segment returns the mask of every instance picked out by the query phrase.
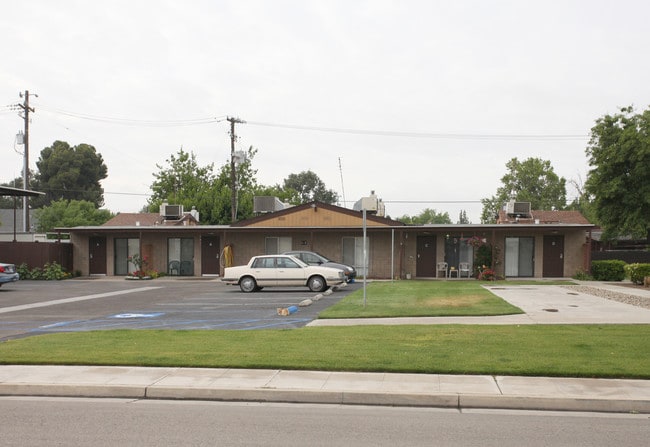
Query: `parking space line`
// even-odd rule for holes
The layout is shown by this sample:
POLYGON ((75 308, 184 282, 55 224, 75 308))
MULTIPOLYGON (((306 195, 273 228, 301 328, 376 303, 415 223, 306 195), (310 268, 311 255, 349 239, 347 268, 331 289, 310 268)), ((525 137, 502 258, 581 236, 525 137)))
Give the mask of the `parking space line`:
POLYGON ((162 288, 160 287, 143 287, 139 288, 96 294, 77 297, 67 298, 43 302, 0 308, 0 313, 8 313, 36 308, 52 306, 60 304, 65 304, 75 302, 108 297, 152 290, 162 288))

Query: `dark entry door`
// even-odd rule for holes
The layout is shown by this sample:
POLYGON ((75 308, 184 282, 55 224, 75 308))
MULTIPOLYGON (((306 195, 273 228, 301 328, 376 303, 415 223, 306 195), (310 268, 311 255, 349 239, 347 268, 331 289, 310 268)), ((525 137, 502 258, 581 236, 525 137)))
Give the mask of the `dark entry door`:
POLYGON ((203 275, 219 275, 220 238, 216 236, 202 236, 201 241, 201 271, 203 275))
POLYGON ((564 236, 544 236, 543 252, 543 277, 564 277, 564 236))
POLYGON ((89 274, 106 274, 106 237, 89 237, 89 274))
POLYGON ((423 277, 436 277, 436 268, 435 264, 436 256, 436 238, 432 235, 427 236, 417 236, 417 249, 416 272, 416 277, 422 278, 423 277))

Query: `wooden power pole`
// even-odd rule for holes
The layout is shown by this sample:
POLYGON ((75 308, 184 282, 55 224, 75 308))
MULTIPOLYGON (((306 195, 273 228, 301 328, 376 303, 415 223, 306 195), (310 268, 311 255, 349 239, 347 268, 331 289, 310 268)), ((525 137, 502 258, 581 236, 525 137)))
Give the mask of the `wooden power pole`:
MULTIPOLYGON (((25 90, 24 95, 20 92, 19 96, 24 98, 24 104, 18 104, 24 112, 24 155, 23 178, 23 188, 28 191, 29 187, 29 112, 35 112, 35 109, 29 106, 29 100, 30 94, 28 90, 25 90)), ((29 214, 29 208, 28 197, 26 194, 23 198, 23 231, 26 233, 30 231, 29 214)), ((31 95, 38 97, 35 93, 31 95)))
POLYGON ((227 119, 230 123, 231 151, 231 155, 230 166, 231 170, 230 174, 231 186, 231 222, 234 223, 237 221, 237 178, 236 174, 235 151, 235 143, 236 139, 235 128, 235 123, 244 123, 246 122, 238 118, 228 117, 227 119))

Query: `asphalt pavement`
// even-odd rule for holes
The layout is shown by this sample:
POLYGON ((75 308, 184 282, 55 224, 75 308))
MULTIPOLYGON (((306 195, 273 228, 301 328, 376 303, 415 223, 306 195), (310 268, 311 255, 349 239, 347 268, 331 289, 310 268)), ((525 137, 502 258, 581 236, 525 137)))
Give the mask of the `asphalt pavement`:
MULTIPOLYGON (((650 381, 641 380, 564 378, 536 377, 374 373, 232 369, 153 368, 128 367, 1 365, 0 370, 0 396, 106 397, 140 399, 179 399, 272 402, 442 407, 463 409, 471 408, 650 413, 650 381)), ((505 321, 495 324, 574 324, 609 323, 650 324, 650 310, 587 294, 575 292, 556 286, 517 286, 496 288, 490 290, 523 309, 527 314, 518 316, 521 322, 505 321)), ((388 319, 374 319, 372 324, 482 324, 493 317, 470 317, 466 318, 388 319)), ((589 286, 636 296, 650 301, 650 290, 590 282, 589 286)), ((340 324, 353 324, 357 320, 346 320, 340 324)), ((324 321, 316 320, 311 325, 323 325, 324 321)), ((324 320, 333 325, 336 320, 324 320)))

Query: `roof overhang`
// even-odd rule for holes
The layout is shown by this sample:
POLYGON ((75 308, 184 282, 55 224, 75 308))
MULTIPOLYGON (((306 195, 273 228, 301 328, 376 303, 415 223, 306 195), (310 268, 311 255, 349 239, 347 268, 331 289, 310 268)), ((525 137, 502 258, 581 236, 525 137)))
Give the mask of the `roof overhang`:
POLYGON ((26 196, 35 197, 45 195, 45 193, 36 191, 21 189, 3 186, 0 186, 0 196, 8 196, 21 197, 26 196))

